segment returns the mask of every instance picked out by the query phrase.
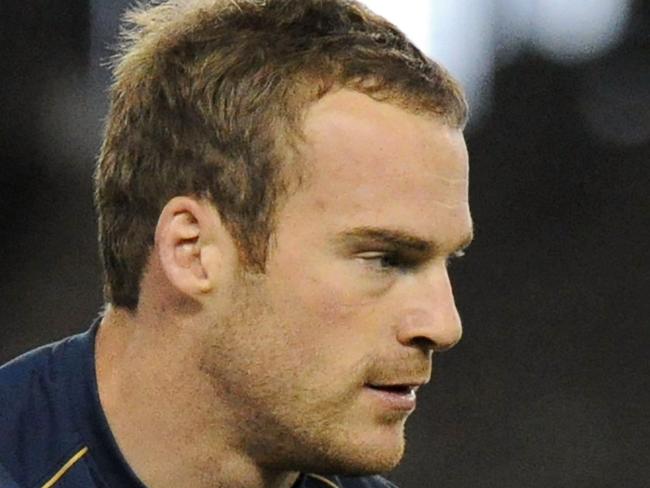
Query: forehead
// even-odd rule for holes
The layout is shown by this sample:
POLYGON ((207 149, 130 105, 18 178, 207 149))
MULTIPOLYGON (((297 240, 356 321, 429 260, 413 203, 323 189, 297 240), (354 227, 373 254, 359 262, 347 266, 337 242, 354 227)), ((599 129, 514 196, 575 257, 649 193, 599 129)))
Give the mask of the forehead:
POLYGON ((334 231, 356 226, 389 227, 426 238, 433 234, 440 240, 441 229, 452 239, 454 234, 467 234, 471 226, 468 203, 468 172, 467 153, 462 133, 433 118, 414 114, 389 103, 379 102, 359 92, 343 90, 324 96, 307 111, 304 123, 304 143, 300 149, 308 175, 302 188, 288 200, 286 210, 280 221, 287 219, 294 225, 318 225, 319 229, 334 231), (302 214, 303 222, 291 212, 302 214))

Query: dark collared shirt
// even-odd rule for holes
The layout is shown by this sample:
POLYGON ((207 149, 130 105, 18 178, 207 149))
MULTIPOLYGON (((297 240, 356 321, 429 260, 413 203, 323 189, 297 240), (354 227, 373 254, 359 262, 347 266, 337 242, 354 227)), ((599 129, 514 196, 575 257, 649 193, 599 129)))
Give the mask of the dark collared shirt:
MULTIPOLYGON (((99 324, 98 320, 85 332, 33 350, 0 367, 0 488, 146 488, 131 469, 122 455, 111 432, 99 401, 94 358, 95 337, 99 324)), ((293 488, 396 488, 380 476, 351 478, 328 475, 302 474, 293 488)))

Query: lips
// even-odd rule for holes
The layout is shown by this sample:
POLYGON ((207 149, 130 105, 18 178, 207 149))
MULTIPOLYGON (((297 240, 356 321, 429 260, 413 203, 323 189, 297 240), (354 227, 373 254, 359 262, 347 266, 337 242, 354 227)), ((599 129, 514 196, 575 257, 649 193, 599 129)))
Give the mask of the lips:
POLYGON ((407 413, 414 411, 416 404, 416 392, 420 385, 419 383, 415 384, 406 383, 384 384, 377 384, 369 383, 364 386, 366 391, 373 400, 383 408, 391 410, 399 410, 407 413))

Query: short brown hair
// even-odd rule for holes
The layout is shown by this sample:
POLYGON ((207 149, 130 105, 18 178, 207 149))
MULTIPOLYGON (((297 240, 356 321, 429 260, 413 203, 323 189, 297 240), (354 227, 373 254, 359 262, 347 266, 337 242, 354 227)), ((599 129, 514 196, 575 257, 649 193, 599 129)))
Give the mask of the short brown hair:
POLYGON ((353 0, 177 0, 138 8, 126 13, 122 44, 115 61, 110 110, 95 177, 100 251, 105 272, 105 299, 114 305, 134 310, 138 303, 140 283, 151 251, 157 219, 166 202, 178 195, 195 195, 213 202, 239 247, 241 259, 247 266, 263 271, 279 198, 288 194, 289 183, 286 169, 297 156, 294 142, 300 138, 301 118, 308 106, 334 88, 350 88, 418 113, 430 113, 459 129, 466 123, 467 109, 462 90, 444 69, 421 53, 396 27, 353 0))

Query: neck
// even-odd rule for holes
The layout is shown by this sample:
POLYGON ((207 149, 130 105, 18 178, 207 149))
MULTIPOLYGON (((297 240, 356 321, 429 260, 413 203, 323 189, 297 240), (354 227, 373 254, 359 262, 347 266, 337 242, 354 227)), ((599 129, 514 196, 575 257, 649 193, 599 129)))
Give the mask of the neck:
POLYGON ((298 477, 298 473, 264 468, 249 455, 237 435, 239 429, 212 388, 211 383, 197 365, 199 339, 176 332, 191 329, 193 325, 173 323, 165 316, 165 322, 143 320, 142 314, 134 315, 122 310, 108 309, 99 328, 96 341, 96 363, 99 397, 111 430, 122 453, 131 468, 148 488, 174 486, 248 488, 290 488, 298 477))

